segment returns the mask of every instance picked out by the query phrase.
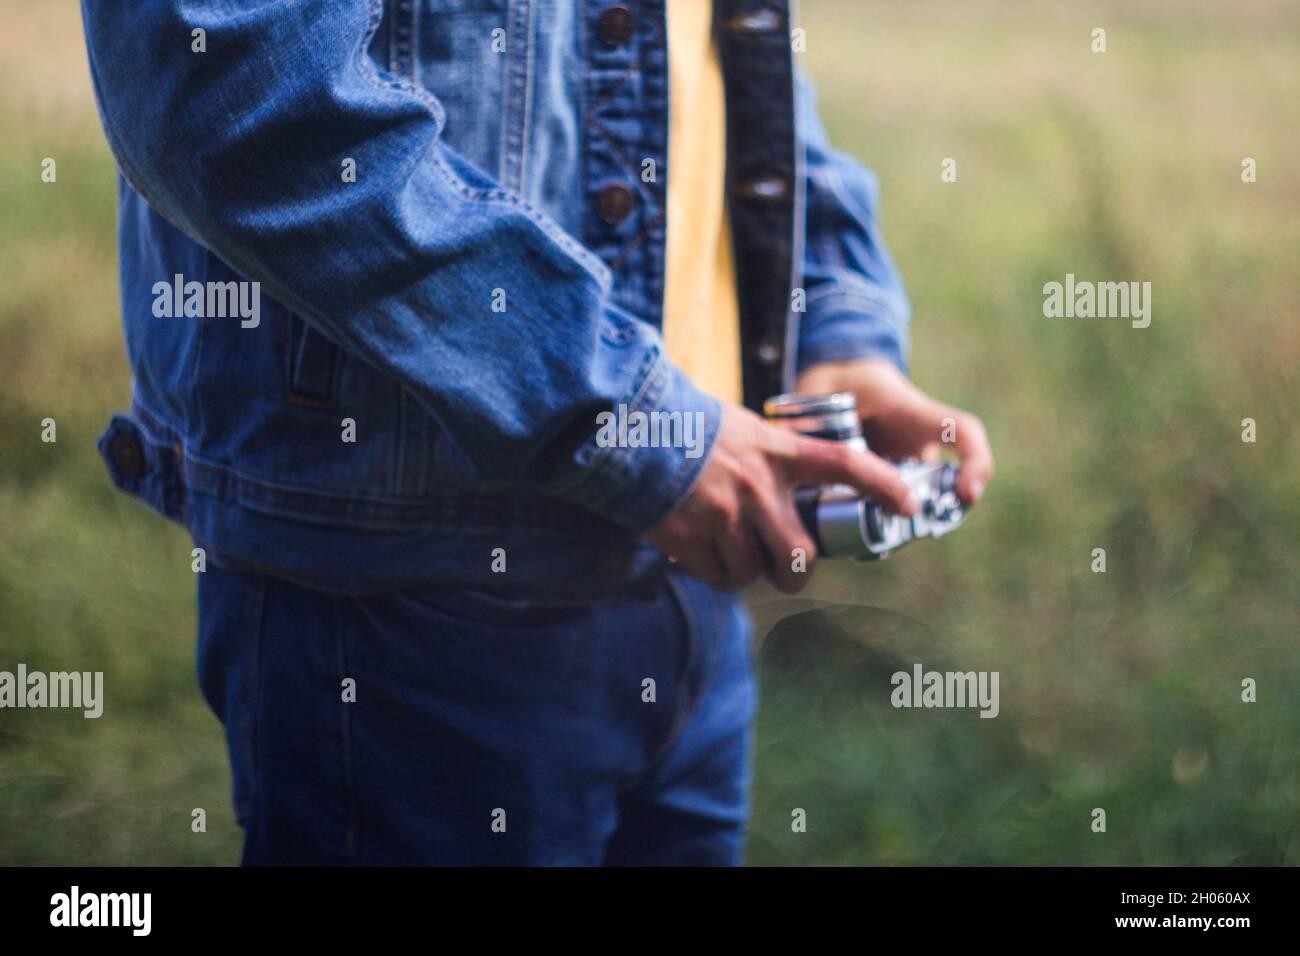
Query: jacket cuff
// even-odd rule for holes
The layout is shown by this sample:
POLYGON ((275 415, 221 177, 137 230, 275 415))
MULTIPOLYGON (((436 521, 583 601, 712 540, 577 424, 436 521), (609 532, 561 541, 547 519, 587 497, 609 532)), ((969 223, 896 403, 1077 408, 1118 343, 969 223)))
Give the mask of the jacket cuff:
POLYGON ((584 451, 595 464, 584 481, 564 495, 635 533, 646 531, 672 512, 693 489, 717 438, 722 418, 721 401, 700 391, 681 371, 659 354, 638 392, 627 401, 597 416, 597 435, 584 451))
POLYGON ((799 372, 825 362, 841 362, 864 358, 884 358, 906 375, 908 371, 909 338, 908 333, 909 309, 906 301, 886 293, 873 294, 856 290, 833 294, 808 303, 809 312, 801 323, 797 368, 799 372))

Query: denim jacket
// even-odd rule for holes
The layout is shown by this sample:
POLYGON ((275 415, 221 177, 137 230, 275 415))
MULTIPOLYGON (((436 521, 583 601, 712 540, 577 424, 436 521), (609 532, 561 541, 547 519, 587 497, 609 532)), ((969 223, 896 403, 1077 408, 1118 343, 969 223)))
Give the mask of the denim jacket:
MULTIPOLYGON (((654 581, 665 560, 638 537, 688 494, 708 455, 598 441, 597 413, 618 409, 702 414, 705 449, 714 441, 722 409, 666 357, 660 333, 666 229, 666 191, 677 170, 667 152, 668 78, 664 0, 151 0, 82 0, 89 61, 103 125, 120 170, 121 299, 135 390, 130 413, 114 417, 99 445, 116 484, 187 527, 219 560, 344 588, 440 585, 584 596, 611 593, 654 581), (257 313, 222 310, 223 291, 239 289, 257 313)), ((736 254, 746 405, 788 388, 798 370, 820 361, 878 355, 904 365, 908 304, 877 227, 875 177, 828 145, 808 86, 792 64, 790 11, 785 0, 714 0, 714 22, 726 89, 727 197, 736 254)))

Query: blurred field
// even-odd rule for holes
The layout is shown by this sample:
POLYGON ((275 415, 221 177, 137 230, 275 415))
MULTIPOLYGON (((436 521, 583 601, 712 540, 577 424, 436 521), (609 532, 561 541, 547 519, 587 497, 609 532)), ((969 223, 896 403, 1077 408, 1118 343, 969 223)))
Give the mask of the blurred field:
MULTIPOLYGON (((894 863, 1295 864, 1300 861, 1300 438, 1294 421, 1300 394, 1300 183, 1297 7, 1280 0, 1242 3, 840 2, 804 0, 807 58, 833 138, 879 172, 887 236, 909 282, 915 312, 913 374, 923 387, 984 416, 1000 460, 991 495, 959 535, 870 567, 822 566, 811 590, 791 603, 759 590, 753 597, 765 631, 751 863, 894 863), (929 668, 1000 671, 1002 716, 889 708, 889 674, 919 661, 929 668), (1155 320, 1143 331, 1122 320, 1045 320, 1040 287, 1070 272, 1082 279, 1152 281, 1155 320), (1242 678, 1258 680, 1259 703, 1240 702, 1242 678), (1091 808, 1107 809, 1108 833, 1089 831, 1091 808), (1088 571, 1094 547, 1107 549, 1108 574, 1088 571), (1109 52, 1090 53, 1089 32, 1105 27, 1109 52), (1241 419, 1257 419, 1259 443, 1241 443, 1241 419), (1258 160, 1258 183, 1239 181, 1244 156, 1258 160), (944 157, 958 160, 958 182, 939 182, 944 157), (791 833, 792 809, 807 810, 808 832, 791 833)), ((0 3, 0 566, 0 668, 106 670, 110 681, 109 715, 97 721, 63 712, 0 711, 0 863, 233 863, 239 856, 221 736, 197 691, 192 665, 194 584, 186 534, 112 491, 92 446, 109 415, 130 399, 117 307, 113 168, 93 111, 75 2, 0 3), (58 184, 38 180, 43 157, 58 159, 58 184), (208 833, 189 831, 193 807, 207 808, 208 833), (39 441, 43 418, 57 419, 57 444, 39 441)))

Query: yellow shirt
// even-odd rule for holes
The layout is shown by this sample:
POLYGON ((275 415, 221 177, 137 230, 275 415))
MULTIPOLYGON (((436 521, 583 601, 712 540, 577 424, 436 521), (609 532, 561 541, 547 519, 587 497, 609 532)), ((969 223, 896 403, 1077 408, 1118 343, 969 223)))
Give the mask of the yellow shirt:
POLYGON ((669 121, 666 268, 663 331, 668 355, 704 392, 738 404, 742 396, 739 321, 732 247, 725 200, 725 98, 719 55, 711 34, 712 0, 667 0, 670 117, 669 121))

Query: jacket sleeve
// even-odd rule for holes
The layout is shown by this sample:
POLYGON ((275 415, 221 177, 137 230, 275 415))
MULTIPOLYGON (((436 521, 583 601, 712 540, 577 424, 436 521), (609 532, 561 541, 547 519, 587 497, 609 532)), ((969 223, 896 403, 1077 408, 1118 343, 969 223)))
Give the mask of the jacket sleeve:
POLYGON ((527 482, 553 497, 583 505, 637 532, 653 525, 690 489, 716 435, 721 409, 666 359, 658 331, 611 302, 609 269, 574 237, 450 149, 440 136, 445 120, 441 103, 419 86, 377 70, 367 53, 383 4, 353 0, 82 0, 89 59, 103 126, 122 173, 158 212, 351 352, 406 385, 488 479, 527 482), (687 455, 678 447, 610 447, 599 439, 598 412, 634 410, 704 414, 704 454, 687 455), (194 30, 205 30, 205 53, 191 49, 194 30), (355 160, 355 182, 343 182, 343 160, 355 160))
POLYGON ((800 371, 820 362, 882 356, 906 373, 909 345, 910 308, 901 277, 886 248, 876 214, 879 192, 876 176, 851 157, 832 148, 817 110, 815 89, 806 75, 797 75, 797 98, 805 157, 806 226, 804 252, 805 311, 800 322, 798 365, 800 371))

